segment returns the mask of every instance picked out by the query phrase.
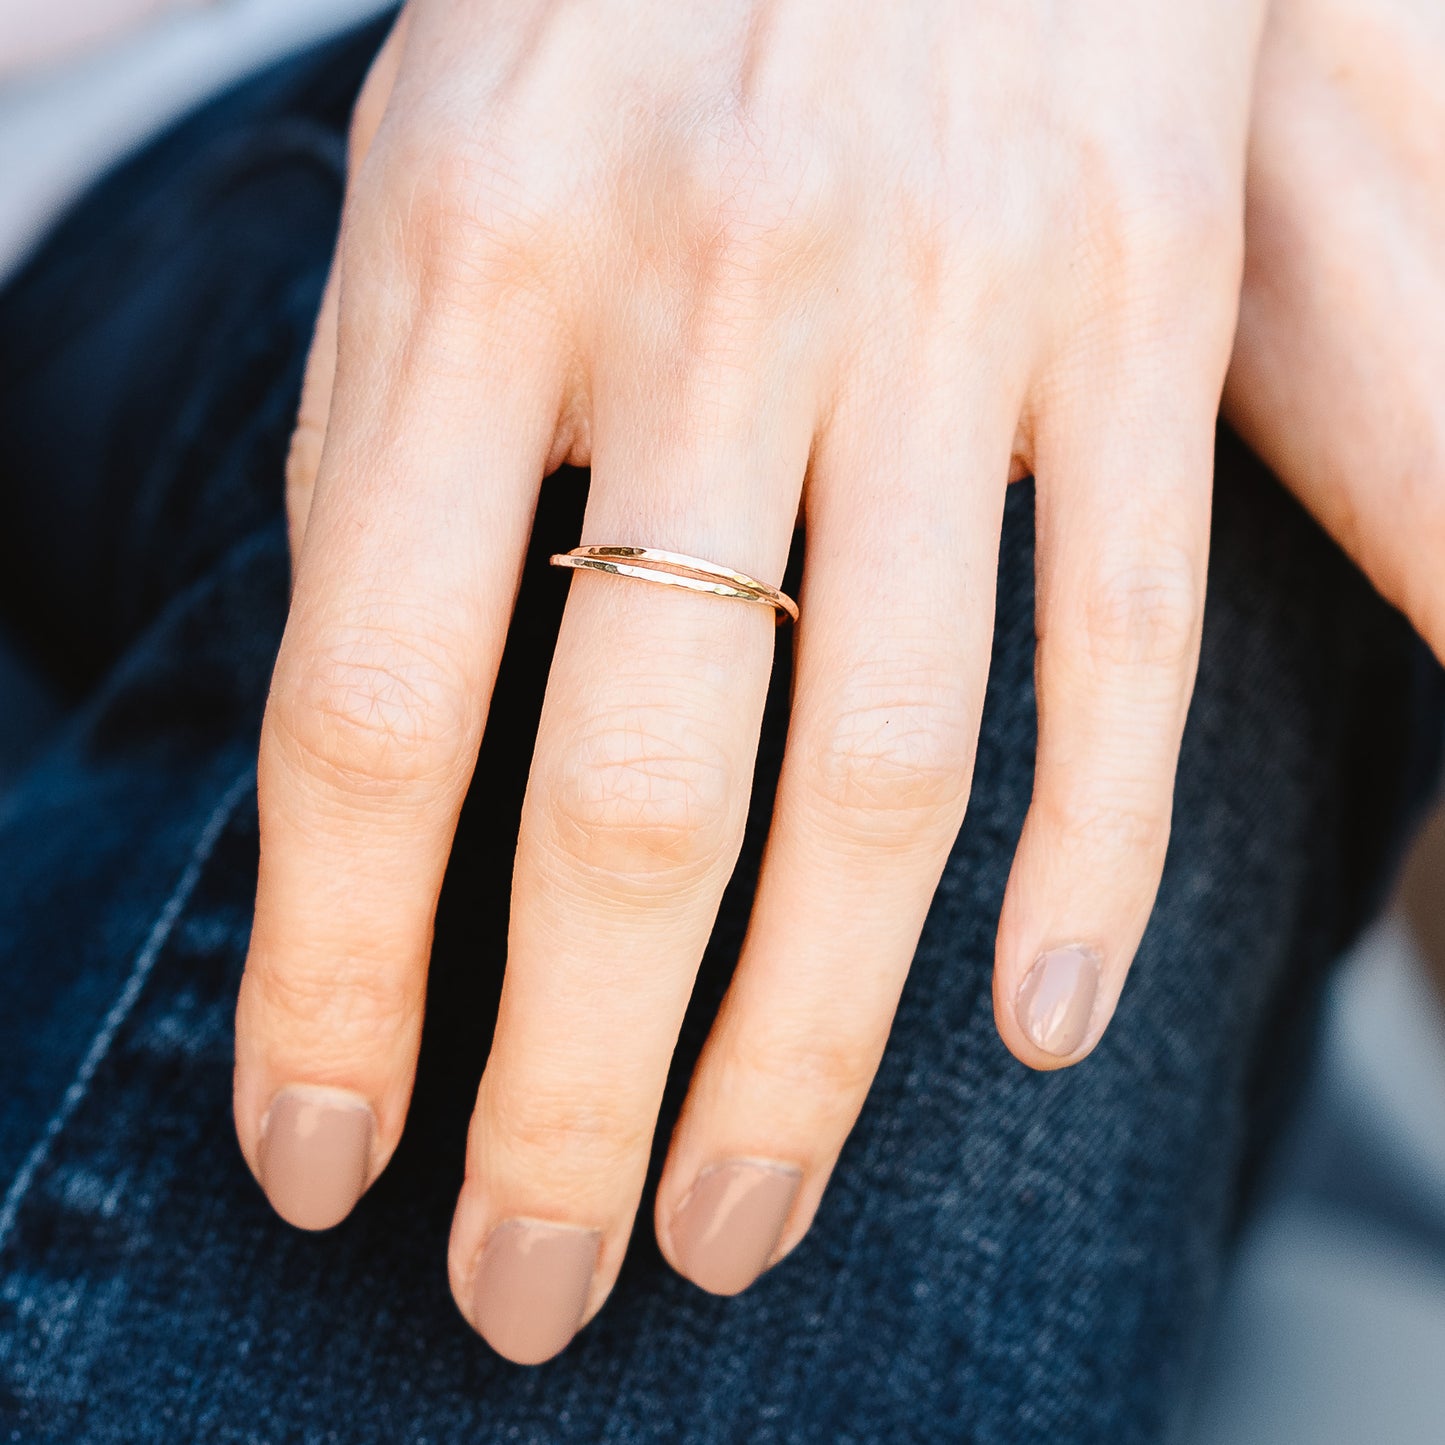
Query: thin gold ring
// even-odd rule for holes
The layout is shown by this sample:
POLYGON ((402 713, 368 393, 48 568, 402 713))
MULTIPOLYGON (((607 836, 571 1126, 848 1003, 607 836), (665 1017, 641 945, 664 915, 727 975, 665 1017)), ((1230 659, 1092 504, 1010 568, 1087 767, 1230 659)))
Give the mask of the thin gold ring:
POLYGON ((779 622, 784 615, 796 623, 800 612, 794 600, 776 588, 748 575, 703 559, 669 551, 642 547, 607 545, 578 547, 550 557, 550 565, 580 570, 591 570, 685 588, 689 590, 765 605, 777 610, 779 622))

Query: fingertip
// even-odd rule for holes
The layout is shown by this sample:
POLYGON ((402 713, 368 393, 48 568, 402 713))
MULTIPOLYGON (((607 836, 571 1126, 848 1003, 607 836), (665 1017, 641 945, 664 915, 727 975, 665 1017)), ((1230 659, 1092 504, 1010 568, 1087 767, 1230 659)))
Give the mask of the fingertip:
POLYGON ((1090 1036, 1098 1001, 1103 959, 1099 950, 1086 944, 1070 944, 1043 950, 1033 962, 1018 988, 1016 999, 1017 1020, 1027 1037, 1041 1052, 1063 1061, 1077 1053, 1090 1036))
POLYGON ((666 1254, 676 1271, 707 1292, 731 1297, 745 1290, 774 1263, 803 1179, 803 1171, 794 1164, 751 1158, 729 1160, 703 1168, 666 1221, 666 1254))
POLYGON ((289 1084, 277 1091, 259 1123, 257 1160, 258 1180, 277 1215, 296 1227, 311 1231, 329 1229, 347 1218, 370 1182, 376 1129, 375 1115, 368 1100, 353 1091, 320 1085, 289 1084))
POLYGON ((499 1355, 517 1365, 543 1364, 563 1351, 583 1325, 601 1254, 603 1235, 599 1229, 520 1217, 501 1221, 488 1233, 468 1286, 464 1312, 473 1327, 499 1355))
POLYGON ((1035 950, 1025 966, 1000 961, 995 971, 994 999, 996 1024, 1002 1041, 1021 1063, 1045 1073, 1078 1064, 1088 1057, 1107 1029, 1114 1011, 1103 947, 1092 942, 1070 941, 1035 950))

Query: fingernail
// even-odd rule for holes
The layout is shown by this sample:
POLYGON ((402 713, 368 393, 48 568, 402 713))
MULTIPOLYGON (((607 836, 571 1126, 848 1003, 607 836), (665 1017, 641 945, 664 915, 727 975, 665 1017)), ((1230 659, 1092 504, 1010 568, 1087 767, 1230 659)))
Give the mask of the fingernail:
POLYGON ((374 1127, 374 1114, 365 1099, 345 1091, 290 1085, 276 1094, 263 1121, 259 1163, 262 1186, 275 1211, 287 1222, 304 1229, 321 1230, 337 1224, 350 1213, 367 1184, 374 1127))
POLYGON ((1039 1049, 1062 1058, 1075 1052, 1085 1041, 1100 981, 1101 959, 1095 950, 1077 945, 1053 949, 1040 955, 1019 989, 1017 1011, 1022 1027, 1039 1049))
POLYGON ((508 1220, 495 1227, 486 1241, 473 1286, 473 1324, 496 1352, 517 1364, 540 1364, 560 1352, 573 1338, 581 1324, 601 1248, 601 1231, 525 1220, 508 1220))
POLYGON ((734 1161, 704 1168, 670 1222, 672 1244, 681 1272, 702 1288, 716 1294, 733 1295, 745 1289, 765 1269, 776 1248, 800 1184, 803 1172, 792 1166, 754 1161, 734 1161))

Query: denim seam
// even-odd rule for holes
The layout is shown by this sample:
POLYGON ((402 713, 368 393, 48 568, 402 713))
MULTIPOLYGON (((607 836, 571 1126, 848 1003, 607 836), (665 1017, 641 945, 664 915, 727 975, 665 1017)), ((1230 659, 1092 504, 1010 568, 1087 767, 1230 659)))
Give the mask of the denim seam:
POLYGON ((26 1196, 55 1143, 83 1101, 94 1076, 134 1006, 160 954, 200 880, 205 867, 240 801, 250 793, 255 769, 250 765, 227 789, 202 828, 186 866, 136 956, 128 978, 96 1034, 58 1108, 17 1173, 0 1208, 0 1251, 5 1247, 26 1196))

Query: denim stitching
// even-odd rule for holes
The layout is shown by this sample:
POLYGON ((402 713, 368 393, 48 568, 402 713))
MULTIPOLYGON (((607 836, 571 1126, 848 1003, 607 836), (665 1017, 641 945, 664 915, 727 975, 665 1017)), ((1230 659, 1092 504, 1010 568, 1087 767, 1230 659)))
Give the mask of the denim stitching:
POLYGON ((156 919, 137 956, 123 988, 102 1023, 60 1105, 16 1175, 0 1209, 0 1250, 5 1246, 25 1198, 56 1141, 84 1099, 92 1079, 108 1053, 119 1030, 133 1008, 156 961, 196 887, 204 869, 236 807, 251 790, 255 770, 250 766, 232 783, 206 821, 180 879, 156 919))

